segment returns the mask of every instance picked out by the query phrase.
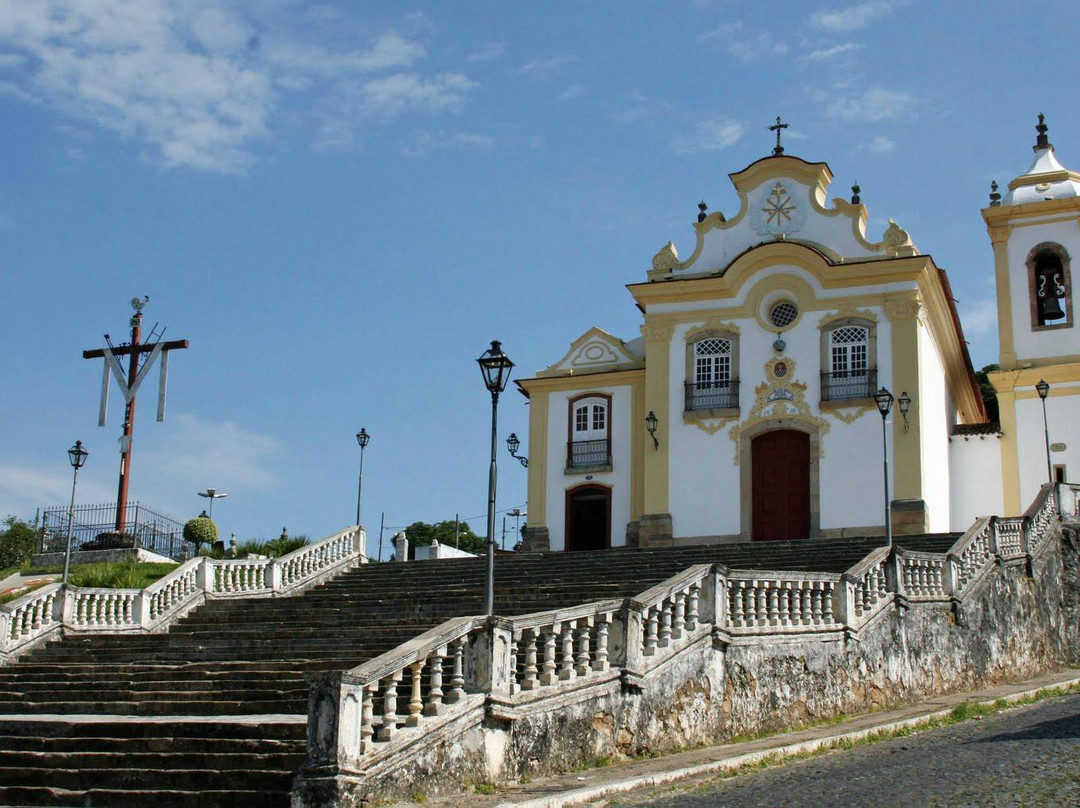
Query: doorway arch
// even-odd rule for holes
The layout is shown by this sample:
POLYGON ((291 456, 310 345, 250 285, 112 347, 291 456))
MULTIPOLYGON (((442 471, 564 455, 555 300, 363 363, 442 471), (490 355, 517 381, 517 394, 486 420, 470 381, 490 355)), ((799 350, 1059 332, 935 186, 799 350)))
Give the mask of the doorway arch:
POLYGON ((569 551, 580 551, 606 549, 611 547, 611 505, 612 491, 610 487, 593 483, 578 486, 566 491, 565 511, 566 515, 565 538, 565 549, 569 551))

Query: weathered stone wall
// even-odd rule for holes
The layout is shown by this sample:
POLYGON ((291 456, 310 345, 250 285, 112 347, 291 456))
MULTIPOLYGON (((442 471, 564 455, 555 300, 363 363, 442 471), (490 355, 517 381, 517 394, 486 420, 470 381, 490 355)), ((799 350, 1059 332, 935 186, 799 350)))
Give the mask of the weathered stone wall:
POLYGON ((482 724, 437 738, 402 767, 384 775, 374 772, 340 804, 358 804, 359 795, 409 797, 419 792, 434 796, 475 780, 507 781, 556 773, 601 758, 660 753, 692 745, 719 743, 734 737, 790 728, 844 714, 897 705, 944 693, 1025 678, 1080 661, 1080 526, 1066 527, 1043 543, 1029 573, 1023 563, 998 567, 960 604, 916 604, 887 609, 855 636, 829 641, 772 637, 729 645, 705 639, 649 674, 638 688, 615 681, 593 688, 595 696, 575 702, 574 694, 561 694, 543 709, 524 710, 515 721, 488 719, 482 724))

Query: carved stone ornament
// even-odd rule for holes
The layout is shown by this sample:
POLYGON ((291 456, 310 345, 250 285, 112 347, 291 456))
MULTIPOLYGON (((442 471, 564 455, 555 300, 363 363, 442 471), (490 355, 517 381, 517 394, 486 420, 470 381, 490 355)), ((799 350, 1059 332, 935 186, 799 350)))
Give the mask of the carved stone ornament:
MULTIPOLYGON (((740 437, 743 431, 769 421, 778 419, 795 420, 817 427, 819 436, 824 436, 832 427, 827 420, 815 414, 806 399, 807 384, 795 380, 796 361, 786 356, 779 356, 764 364, 766 381, 755 388, 755 401, 746 420, 733 427, 728 434, 735 443, 735 465, 740 463, 740 437)), ((823 445, 819 456, 824 456, 823 445)))
POLYGON ((874 323, 878 323, 879 319, 878 315, 869 309, 859 309, 853 306, 845 305, 834 311, 826 314, 818 321, 818 328, 820 329, 833 322, 841 320, 850 319, 862 320, 874 323))
POLYGON ((647 342, 670 342, 674 329, 674 324, 669 322, 647 322, 642 325, 640 329, 642 334, 647 342))
POLYGON ((915 319, 920 315, 922 308, 921 302, 917 300, 902 300, 900 301, 887 301, 884 305, 885 312, 890 321, 905 320, 915 319))
POLYGON ((750 206, 750 226, 760 235, 779 235, 797 232, 803 229, 807 220, 808 204, 805 200, 799 200, 782 182, 778 181, 771 185, 766 185, 756 199, 750 206))
POLYGON ((714 435, 730 423, 737 422, 738 416, 733 414, 732 416, 711 418, 707 419, 695 419, 690 421, 695 427, 709 435, 714 435))
POLYGON ((875 404, 863 404, 842 409, 838 408, 833 408, 823 409, 827 414, 846 424, 850 424, 866 413, 871 412, 877 412, 876 402, 875 404))
POLYGON ((652 264, 654 270, 665 271, 675 268, 679 263, 678 253, 672 241, 668 241, 653 257, 652 264))
POLYGON ((890 218, 889 225, 883 236, 881 244, 884 251, 891 257, 900 257, 916 255, 917 251, 907 231, 897 225, 895 221, 890 218))

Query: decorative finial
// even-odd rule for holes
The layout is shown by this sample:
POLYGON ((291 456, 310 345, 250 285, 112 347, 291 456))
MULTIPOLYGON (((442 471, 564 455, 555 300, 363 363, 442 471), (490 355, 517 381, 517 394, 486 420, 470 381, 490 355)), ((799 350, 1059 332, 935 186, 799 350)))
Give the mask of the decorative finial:
POLYGON ((1036 143, 1032 150, 1038 151, 1046 149, 1054 149, 1047 137, 1048 127, 1045 123, 1045 118, 1044 114, 1040 112, 1038 116, 1038 124, 1036 127, 1038 134, 1036 143))
POLYGON ((781 144, 781 131, 789 127, 789 123, 782 123, 779 115, 776 119, 776 124, 768 127, 768 131, 776 131, 776 145, 772 153, 775 156, 779 156, 783 154, 784 150, 781 144))
POLYGON ((1001 195, 999 191, 999 187, 996 181, 991 181, 991 191, 989 196, 990 200, 990 206, 1001 206, 1001 195))
POLYGON ((851 203, 855 205, 861 204, 861 200, 860 193, 861 189, 856 179, 855 184, 851 188, 852 192, 851 203))
POLYGON ((137 297, 133 297, 130 304, 137 315, 141 314, 142 310, 148 302, 150 298, 148 294, 141 299, 137 297))
POLYGON ((705 201, 703 199, 698 205, 699 213, 697 219, 698 222, 703 222, 707 216, 708 207, 705 201))

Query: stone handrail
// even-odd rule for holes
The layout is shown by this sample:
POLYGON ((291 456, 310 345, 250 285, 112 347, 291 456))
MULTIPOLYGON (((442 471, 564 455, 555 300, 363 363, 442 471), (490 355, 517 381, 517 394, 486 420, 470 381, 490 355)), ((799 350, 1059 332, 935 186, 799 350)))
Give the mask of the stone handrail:
POLYGON ((1060 518, 1071 520, 1080 520, 1080 484, 1060 483, 1057 487, 1057 496, 1060 518))
POLYGON ((301 548, 281 558, 256 561, 215 560, 205 557, 193 558, 144 589, 87 588, 54 584, 34 591, 0 608, 0 664, 6 663, 58 631, 85 633, 148 632, 162 630, 207 599, 241 596, 275 596, 288 595, 320 582, 353 563, 363 563, 364 532, 359 528, 350 527, 316 543, 301 548))
POLYGON ((841 588, 843 600, 843 612, 838 615, 839 620, 852 628, 857 628, 885 609, 892 601, 895 593, 889 590, 887 579, 887 565, 890 555, 890 547, 883 546, 874 549, 865 557, 841 576, 841 588))
POLYGON ((911 551, 901 548, 895 548, 895 556, 897 565, 898 593, 910 601, 923 602, 949 601, 949 592, 947 588, 946 558, 943 554, 911 551))
POLYGON ((980 578, 994 562, 997 551, 992 517, 984 517, 977 520, 952 546, 946 554, 947 585, 951 596, 957 598, 963 595, 966 589, 980 578))
POLYGON ((833 573, 795 572, 775 572, 743 570, 730 572, 727 576, 726 629, 733 635, 756 634, 794 633, 833 631, 843 627, 838 617, 837 599, 842 592, 841 575, 833 573))
POLYGON ((722 565, 700 564, 691 567, 629 600, 627 607, 626 640, 626 668, 637 673, 641 673, 696 640, 703 628, 702 603, 708 599, 707 623, 712 623, 715 610, 705 588, 714 592, 714 567, 722 565))
POLYGON ((992 521, 998 555, 1004 560, 1024 557, 1027 553, 1027 546, 1025 540, 1025 527, 1027 521, 1025 517, 999 518, 995 517, 992 521))
POLYGON ((1027 553, 1034 553, 1050 533, 1050 529, 1059 517, 1058 497, 1059 493, 1058 486, 1047 484, 1042 487, 1039 494, 1024 514, 1025 528, 1025 534, 1027 538, 1027 553))

